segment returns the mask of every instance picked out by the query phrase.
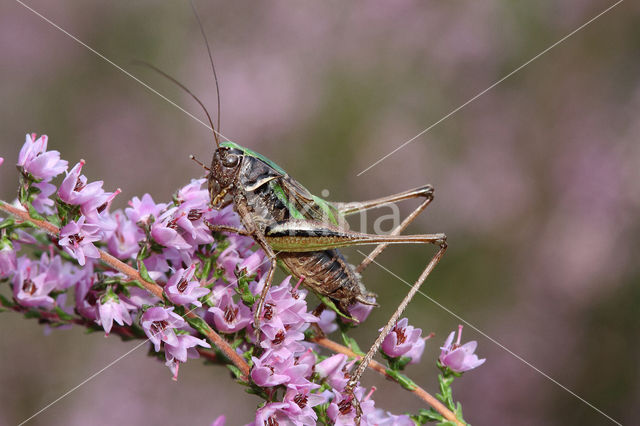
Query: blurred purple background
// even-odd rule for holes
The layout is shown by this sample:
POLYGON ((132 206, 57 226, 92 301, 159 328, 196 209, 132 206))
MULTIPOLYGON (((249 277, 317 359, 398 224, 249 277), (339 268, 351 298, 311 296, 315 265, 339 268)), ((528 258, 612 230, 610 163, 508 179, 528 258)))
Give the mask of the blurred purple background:
MULTIPOLYGON (((222 91, 222 134, 275 160, 317 195, 326 188, 334 200, 369 199, 431 182, 436 188, 436 200, 410 231, 448 233, 451 250, 423 288, 430 296, 625 425, 639 422, 640 386, 640 260, 640 5, 628 0, 362 176, 356 174, 612 4, 593 0, 514 2, 462 0, 458 2, 414 1, 378 2, 197 2, 212 45, 222 91)), ((114 205, 123 206, 130 197, 148 192, 160 201, 201 172, 187 157, 192 153, 207 161, 212 151, 211 132, 15 2, 0 4, 0 142, 6 164, 0 168, 0 198, 13 200, 16 186, 15 161, 26 132, 48 133, 51 147, 72 163, 84 157, 88 179, 103 179, 107 190, 123 188, 114 205)), ((176 384, 163 364, 147 358, 145 345, 31 421, 31 425, 204 424, 225 413, 232 425, 250 422, 257 400, 233 383, 224 369, 193 361, 182 367, 176 384)), ((130 64, 133 59, 147 60, 183 81, 215 111, 215 93, 202 39, 187 2, 51 2, 31 0, 27 4, 201 118, 197 105, 163 78, 130 64)), ((0 424, 17 424, 137 344, 74 329, 46 335, 36 322, 5 312, 0 317, 0 424)), ((462 402, 466 420, 476 425, 593 425, 614 424, 467 326, 463 338, 479 340, 479 353, 488 362, 455 382, 453 395, 462 402)), ((411 323, 437 335, 429 343, 421 365, 409 367, 408 375, 435 394, 437 387, 435 362, 439 345, 460 321, 420 295, 406 311, 411 323)), ((355 334, 364 348, 407 291, 402 283, 374 265, 365 274, 366 287, 379 294, 383 304, 355 334)), ((410 282, 417 277, 431 249, 395 246, 379 262, 410 282)), ((377 385, 376 404, 394 412, 420 409, 420 400, 368 372, 363 382, 377 385)), ((354 264, 362 258, 356 251, 347 251, 354 264)))

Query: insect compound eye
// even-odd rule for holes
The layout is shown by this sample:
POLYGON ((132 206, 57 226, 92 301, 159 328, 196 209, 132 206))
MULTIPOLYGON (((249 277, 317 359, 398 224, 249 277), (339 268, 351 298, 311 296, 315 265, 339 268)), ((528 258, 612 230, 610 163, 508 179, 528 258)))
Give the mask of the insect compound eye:
POLYGON ((226 167, 234 167, 238 165, 239 160, 239 156, 234 154, 228 154, 222 158, 222 164, 226 167))

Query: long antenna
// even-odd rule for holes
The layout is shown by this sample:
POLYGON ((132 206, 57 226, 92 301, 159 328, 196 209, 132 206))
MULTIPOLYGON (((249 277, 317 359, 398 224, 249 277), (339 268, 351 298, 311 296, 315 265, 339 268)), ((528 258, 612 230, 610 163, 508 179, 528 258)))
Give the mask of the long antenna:
MULTIPOLYGON (((221 130, 220 122, 221 108, 221 99, 219 87, 218 79, 209 43, 204 30, 193 0, 190 0, 190 4, 197 21, 200 30, 204 40, 212 69, 215 82, 216 91, 217 97, 217 127, 219 133, 221 130)), ((218 135, 214 132, 216 143, 219 147, 218 135)))
POLYGON ((135 60, 131 62, 135 65, 139 65, 147 67, 163 76, 178 86, 191 96, 203 109, 208 119, 210 125, 214 134, 215 142, 218 148, 220 147, 217 132, 210 115, 205 106, 196 95, 191 92, 188 88, 173 77, 151 64, 144 61, 139 60, 135 60))

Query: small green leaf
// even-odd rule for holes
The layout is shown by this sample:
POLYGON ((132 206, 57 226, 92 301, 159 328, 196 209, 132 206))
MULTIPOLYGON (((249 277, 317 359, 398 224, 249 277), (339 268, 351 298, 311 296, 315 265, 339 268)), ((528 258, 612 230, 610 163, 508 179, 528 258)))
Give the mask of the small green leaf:
POLYGON ((202 318, 198 317, 185 317, 186 321, 195 329, 199 332, 204 335, 208 334, 211 330, 209 326, 202 318))
POLYGON ((440 422, 445 420, 443 416, 432 408, 427 409, 423 409, 419 410, 418 414, 410 417, 418 424, 421 425, 428 422, 440 422))
POLYGON ((16 305, 13 301, 5 297, 4 295, 0 294, 0 304, 5 307, 10 308, 15 307, 16 305))
POLYGON ((0 229, 3 229, 11 227, 15 224, 15 221, 13 217, 6 217, 8 218, 4 218, 0 224, 0 229))
POLYGON ((239 368, 232 364, 226 364, 226 367, 231 371, 235 378, 235 379, 239 380, 242 379, 243 375, 241 370, 239 368))
POLYGON ((62 225, 60 218, 56 215, 48 215, 47 217, 47 221, 51 223, 57 227, 60 228, 62 225))
POLYGON ((389 356, 383 352, 382 353, 383 357, 387 360, 389 368, 390 368, 397 371, 405 370, 404 369, 408 363, 412 360, 410 357, 398 357, 394 358, 389 356))
POLYGON ((63 310, 58 306, 57 305, 54 309, 54 310, 60 319, 64 321, 71 321, 75 318, 74 317, 63 310))
POLYGON ((24 313, 25 318, 41 318, 41 312, 32 309, 24 313))
POLYGON ((141 276, 144 280, 155 284, 155 282, 150 276, 147 269, 142 260, 138 260, 137 263, 138 269, 141 276))
POLYGON ((255 275, 249 277, 244 274, 245 269, 239 270, 236 268, 235 274, 237 278, 238 285, 235 289, 236 293, 239 294, 244 304, 250 308, 254 305, 256 301, 259 297, 252 294, 249 288, 249 283, 253 281, 255 275))
POLYGON ((398 382, 401 386, 410 391, 416 390, 417 386, 411 379, 404 375, 396 371, 390 369, 386 369, 385 372, 391 377, 398 382))
POLYGON ((339 316, 345 319, 353 321, 358 322, 357 320, 347 315, 340 311, 333 301, 328 297, 323 295, 318 294, 317 296, 324 305, 335 312, 339 316))
POLYGON ((346 346, 350 348, 353 352, 360 356, 364 356, 365 355, 359 347, 355 339, 346 335, 342 330, 341 332, 341 336, 343 341, 346 346))
POLYGON ((29 214, 31 218, 44 221, 46 220, 41 214, 37 212, 33 206, 30 203, 27 204, 29 214))

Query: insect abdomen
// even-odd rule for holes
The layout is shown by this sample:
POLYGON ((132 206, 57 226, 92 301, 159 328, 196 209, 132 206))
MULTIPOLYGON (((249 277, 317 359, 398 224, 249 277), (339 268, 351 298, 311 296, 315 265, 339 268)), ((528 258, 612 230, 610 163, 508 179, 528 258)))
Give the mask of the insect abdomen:
POLYGON ((352 265, 348 264, 344 258, 338 250, 328 250, 311 252, 279 253, 278 258, 286 269, 293 275, 298 277, 305 276, 303 284, 318 293, 333 299, 343 312, 347 313, 347 308, 357 302, 372 303, 367 300, 374 295, 366 290, 359 277, 352 265))

